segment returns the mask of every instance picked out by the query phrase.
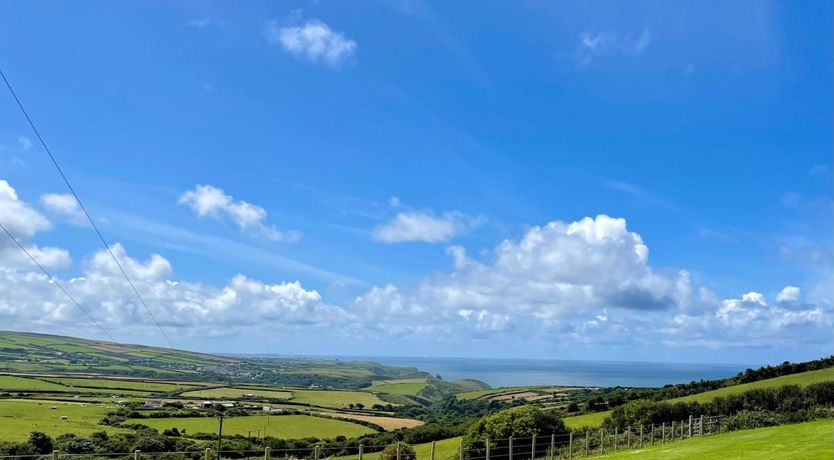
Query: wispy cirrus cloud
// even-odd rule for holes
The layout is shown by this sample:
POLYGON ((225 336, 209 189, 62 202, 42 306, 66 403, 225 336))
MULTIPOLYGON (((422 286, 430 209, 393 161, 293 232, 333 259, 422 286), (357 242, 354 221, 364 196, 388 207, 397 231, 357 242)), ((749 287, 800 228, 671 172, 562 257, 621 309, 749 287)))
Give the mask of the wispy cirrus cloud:
POLYGON ((376 241, 387 243, 416 242, 436 243, 449 241, 454 237, 464 233, 471 229, 480 225, 484 222, 484 218, 470 216, 458 211, 451 211, 440 214, 424 211, 399 212, 392 220, 391 220, 375 228, 373 236, 376 241))
POLYGON ((627 56, 638 56, 644 53, 652 42, 652 35, 650 30, 644 29, 637 33, 620 34, 615 32, 586 30, 580 33, 576 53, 579 64, 583 66, 591 64, 594 60, 606 56, 620 55, 627 56))

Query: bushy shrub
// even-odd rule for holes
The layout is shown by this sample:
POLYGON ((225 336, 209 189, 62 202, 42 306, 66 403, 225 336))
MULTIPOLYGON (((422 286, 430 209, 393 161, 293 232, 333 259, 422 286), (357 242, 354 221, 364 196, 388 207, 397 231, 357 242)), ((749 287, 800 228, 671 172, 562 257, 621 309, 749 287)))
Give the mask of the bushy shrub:
POLYGON ((390 444, 382 451, 381 460, 416 460, 416 453, 412 446, 405 443, 399 442, 395 444, 390 444), (399 448, 399 458, 398 455, 398 446, 399 448))

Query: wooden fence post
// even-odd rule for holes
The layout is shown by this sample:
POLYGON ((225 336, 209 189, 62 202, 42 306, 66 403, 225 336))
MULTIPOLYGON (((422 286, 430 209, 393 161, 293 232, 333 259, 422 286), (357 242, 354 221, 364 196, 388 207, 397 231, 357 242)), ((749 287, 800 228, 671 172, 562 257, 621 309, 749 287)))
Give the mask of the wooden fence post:
POLYGON ((511 460, 513 459, 513 437, 511 436, 510 435, 509 440, 508 458, 511 460))
POLYGON ((532 437, 531 446, 531 455, 530 460, 535 460, 536 442, 537 435, 535 433, 532 437))
POLYGON ((585 456, 588 457, 589 455, 589 433, 586 429, 585 436, 585 456))
POLYGON ((364 447, 361 443, 358 448, 358 460, 363 460, 363 453, 364 447))
POLYGON ((490 441, 488 437, 486 440, 486 451, 485 460, 490 460, 490 441))
MULTIPOLYGON (((573 437, 573 433, 572 430, 569 434, 568 458, 568 460, 572 459, 572 451, 573 437)), ((551 441, 551 452, 556 452, 555 451, 555 434, 552 434, 551 441)), ((553 453, 551 455, 551 460, 553 460, 553 453)))
MULTIPOLYGON (((314 446, 314 460, 319 460, 320 456, 320 444, 319 446, 318 444, 314 446)), ((265 458, 265 460, 269 460, 270 451, 268 446, 266 449, 265 458)))
POLYGON ((701 436, 702 437, 704 433, 703 430, 703 415, 701 415, 699 419, 699 436, 701 436))
POLYGON ((430 460, 435 460, 436 441, 432 441, 431 444, 430 456, 430 460))
POLYGON ((653 423, 652 422, 650 434, 651 440, 651 445, 653 446, 655 442, 654 430, 655 424, 653 423))
POLYGON ((692 436, 693 422, 693 417, 690 413, 688 423, 688 438, 691 438, 692 436))
POLYGON ((396 460, 400 460, 401 458, 401 442, 398 441, 396 445, 396 460))
POLYGON ((52 455, 52 460, 58 460, 59 458, 59 450, 53 450, 52 455))
POLYGON ((644 439, 644 427, 641 423, 640 430, 640 434, 639 447, 641 448, 643 447, 644 439))
POLYGON ((141 452, 140 450, 135 450, 134 453, 134 460, 140 460, 141 452))
MULTIPOLYGON (((463 438, 461 438, 459 442, 459 460, 464 460, 464 459, 463 438)), ((399 456, 397 460, 401 460, 399 458, 399 456)))
POLYGON ((673 419, 672 423, 671 434, 671 442, 674 442, 675 438, 675 422, 673 419))
POLYGON ((602 429, 600 429, 600 453, 603 454, 604 452, 604 434, 605 436, 604 428, 602 429))
POLYGON ((205 451, 204 456, 204 460, 210 460, 211 454, 211 448, 206 448, 205 451))

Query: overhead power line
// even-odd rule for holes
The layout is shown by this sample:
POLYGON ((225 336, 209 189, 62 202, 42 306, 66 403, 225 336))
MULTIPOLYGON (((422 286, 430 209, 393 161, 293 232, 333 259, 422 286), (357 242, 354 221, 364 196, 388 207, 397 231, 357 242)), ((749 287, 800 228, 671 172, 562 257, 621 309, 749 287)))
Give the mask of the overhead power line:
POLYGON ((105 247, 121 273, 131 288, 137 298, 149 315, 163 336, 165 340, 171 348, 175 348, 172 342, 144 300, 114 253, 98 227, 94 221, 76 192, 51 151, 48 147, 36 126, 23 105, 3 71, 0 68, 0 75, 4 82, 40 143, 48 155, 63 180, 97 235, 105 247))
POLYGON ((75 299, 51 274, 45 267, 40 264, 37 260, 15 237, 0 221, 0 227, 5 233, 17 246, 48 278, 52 283, 56 285, 61 292, 79 309, 83 312, 90 321, 113 342, 118 343, 118 341, 78 302, 75 299))

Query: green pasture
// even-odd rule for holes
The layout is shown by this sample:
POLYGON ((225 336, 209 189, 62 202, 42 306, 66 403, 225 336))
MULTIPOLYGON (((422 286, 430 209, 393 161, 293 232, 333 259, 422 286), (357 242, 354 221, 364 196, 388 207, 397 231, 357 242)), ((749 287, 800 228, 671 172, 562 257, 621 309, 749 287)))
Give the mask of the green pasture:
POLYGON ((707 460, 757 460, 768 459, 791 460, 829 460, 834 458, 834 420, 822 420, 806 423, 738 431, 699 438, 694 438, 672 443, 595 457, 601 459, 675 460, 680 459, 707 460))
MULTIPOLYGON (((223 420, 223 433, 229 435, 237 434, 247 436, 250 431, 255 435, 255 431, 259 429, 268 436, 285 439, 298 439, 310 437, 314 437, 322 439, 333 438, 340 435, 348 437, 355 437, 375 432, 374 430, 365 426, 342 420, 336 420, 304 415, 282 415, 278 416, 255 415, 251 416, 228 417, 223 420)), ((160 431, 176 427, 181 433, 184 429, 187 434, 201 433, 218 433, 218 420, 213 417, 198 417, 196 418, 172 418, 130 419, 129 423, 139 423, 156 429, 160 431)))
POLYGON ((428 385, 426 379, 395 379, 391 380, 375 380, 369 390, 383 393, 407 395, 415 396, 428 385))
POLYGON ((90 404, 74 403, 39 400, 0 400, 0 441, 22 441, 27 439, 31 431, 42 431, 53 437, 65 433, 75 433, 81 435, 88 435, 97 431, 117 432, 127 430, 98 425, 99 421, 114 408, 90 404), (61 420, 61 416, 66 416, 68 420, 61 420))
POLYGON ((671 402, 706 402, 720 396, 725 396, 742 392, 754 389, 771 388, 787 385, 796 385, 805 386, 814 383, 834 380, 834 368, 823 369, 788 375, 743 384, 735 385, 684 397, 668 400, 671 402))
POLYGON ((244 398, 244 395, 250 394, 257 398, 290 399, 293 397, 293 392, 282 390, 268 390, 249 388, 222 387, 199 390, 188 391, 181 394, 182 396, 203 398, 208 399, 237 399, 244 398))

